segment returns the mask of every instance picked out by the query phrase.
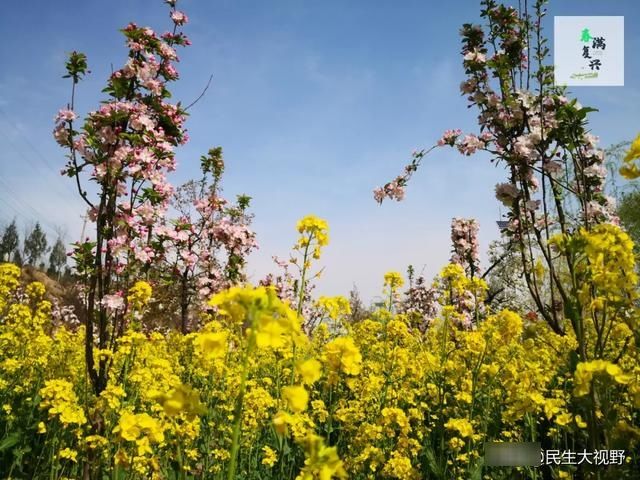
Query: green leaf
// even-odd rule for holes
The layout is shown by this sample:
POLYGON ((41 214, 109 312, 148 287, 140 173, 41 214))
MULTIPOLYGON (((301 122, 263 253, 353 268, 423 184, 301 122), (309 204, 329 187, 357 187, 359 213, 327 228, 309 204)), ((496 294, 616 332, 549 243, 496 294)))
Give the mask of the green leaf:
POLYGON ((482 474, 484 463, 484 458, 482 457, 480 458, 479 458, 476 464, 472 467, 468 473, 469 473, 469 479, 472 480, 482 480, 482 474))
POLYGON ((0 452, 2 452, 11 448, 16 445, 20 441, 22 436, 20 432, 13 432, 1 442, 0 443, 0 452))

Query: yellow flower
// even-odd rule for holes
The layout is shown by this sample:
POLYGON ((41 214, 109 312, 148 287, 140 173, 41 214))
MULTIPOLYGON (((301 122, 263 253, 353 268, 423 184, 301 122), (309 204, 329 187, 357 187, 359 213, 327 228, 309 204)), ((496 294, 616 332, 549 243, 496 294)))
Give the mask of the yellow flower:
POLYGON ((390 271, 384 274, 384 285, 388 287, 391 292, 395 292, 404 285, 404 281, 402 276, 399 272, 395 271, 390 271))
POLYGON ((73 388, 73 384, 67 380, 56 379, 52 380, 47 380, 44 387, 39 391, 42 398, 40 407, 48 410, 50 417, 58 417, 61 423, 65 425, 71 424, 84 425, 87 421, 83 410, 78 404, 78 400, 73 388))
POLYGON ((397 451, 393 451, 390 458, 385 465, 383 471, 389 478, 393 478, 407 480, 418 478, 416 469, 412 468, 411 459, 409 458, 401 452, 397 451))
POLYGON ((555 423, 560 426, 564 426, 568 425, 571 421, 573 416, 569 413, 566 412, 556 416, 555 423))
POLYGON ((345 469, 344 471, 343 463, 338 456, 336 447, 328 447, 324 444, 324 440, 319 436, 314 434, 310 434, 304 439, 305 459, 304 466, 296 480, 330 480, 335 477, 340 478, 348 478, 345 469))
POLYGON ((582 429, 587 428, 587 423, 585 422, 584 421, 580 415, 575 415, 574 419, 577 426, 582 429))
POLYGON ((86 437, 85 438, 86 444, 87 444, 89 448, 94 449, 103 448, 108 444, 108 440, 104 437, 99 435, 90 435, 86 437))
POLYGON ((33 301, 37 301, 41 299, 44 295, 46 290, 44 285, 40 282, 33 282, 27 286, 25 292, 29 298, 33 301))
POLYGON ((640 177, 640 170, 637 164, 633 162, 639 158, 640 158, 640 135, 638 135, 631 145, 623 160, 624 164, 620 167, 620 174, 624 177, 628 179, 635 179, 640 177))
POLYGON ((141 435, 147 435, 153 442, 158 443, 164 441, 164 432, 159 422, 146 413, 136 414, 125 412, 121 416, 117 426, 113 430, 114 433, 119 433, 122 439, 128 441, 137 441, 141 435))
POLYGON ((240 324, 247 328, 247 334, 255 333, 256 345, 260 348, 270 347, 275 348, 281 347, 289 340, 300 341, 304 339, 301 332, 301 322, 296 312, 291 309, 289 305, 278 298, 274 288, 270 287, 234 287, 214 295, 209 302, 210 306, 217 308, 220 314, 230 319, 234 325, 240 324))
POLYGON ((635 159, 640 158, 640 135, 638 135, 634 140, 624 158, 624 161, 627 162, 635 159))
POLYGON ((296 365, 296 371, 300 376, 304 384, 309 385, 313 384, 321 378, 321 373, 322 365, 318 360, 314 359, 308 359, 308 360, 301 362, 296 365))
POLYGON ((64 459, 70 460, 75 463, 77 463, 77 452, 74 450, 67 448, 63 448, 65 449, 60 450, 58 454, 59 458, 64 459))
POLYGON ((152 287, 148 282, 144 281, 137 281, 134 286, 129 289, 129 293, 127 298, 130 306, 133 310, 137 311, 142 310, 143 307, 147 305, 152 295, 152 287))
POLYGON ((263 453, 263 457, 261 463, 269 467, 273 467, 277 461, 277 454, 273 449, 268 446, 263 446, 262 449, 263 453))
POLYGON ((39 434, 43 434, 47 432, 46 425, 45 426, 44 422, 39 422, 38 426, 38 430, 37 430, 39 434))
POLYGON ((318 298, 317 305, 326 312, 330 319, 337 320, 342 316, 351 314, 351 307, 348 299, 342 296, 338 296, 330 297, 322 296, 318 298))
POLYGON ((288 426, 292 423, 293 419, 292 415, 288 413, 283 411, 279 411, 274 417, 272 421, 273 426, 276 432, 280 435, 286 435, 288 431, 288 426))
POLYGON ((294 413, 299 413, 306 410, 309 398, 309 394, 304 387, 300 386, 289 386, 281 388, 282 397, 289 407, 294 413))
POLYGON ((195 339, 194 342, 206 359, 211 359, 224 357, 226 352, 228 334, 223 331, 218 332, 203 332, 198 334, 195 339))
POLYGON ((362 356, 358 348, 351 337, 339 337, 326 344, 324 350, 324 357, 330 369, 337 373, 342 372, 351 375, 357 375, 361 372, 362 356))
POLYGON ((619 366, 610 362, 603 360, 594 360, 589 362, 584 362, 578 363, 574 376, 574 395, 578 397, 584 396, 589 393, 594 375, 605 375, 613 379, 616 383, 626 385, 632 380, 632 376, 625 374, 619 366))
POLYGON ((625 164, 620 167, 619 172, 623 177, 629 180, 633 180, 640 177, 640 168, 635 164, 625 164))
POLYGON ((321 248, 329 244, 328 227, 328 222, 313 215, 308 215, 297 222, 297 229, 301 236, 296 245, 296 248, 303 250, 311 249, 314 259, 320 259, 321 248))
POLYGON ((114 433, 120 433, 121 438, 128 441, 135 441, 139 437, 141 433, 141 429, 137 423, 137 418, 135 414, 129 413, 124 413, 120 418, 118 425, 114 428, 114 433))
POLYGON ((180 384, 169 392, 167 395, 161 395, 157 397, 158 402, 162 405, 166 414, 170 416, 175 416, 184 413, 190 416, 198 415, 204 412, 204 408, 200 401, 199 394, 190 387, 186 385, 180 384))
POLYGON ((508 342, 520 336, 523 330, 523 322, 520 316, 515 312, 508 310, 503 310, 497 315, 496 322, 498 324, 498 328, 504 342, 508 342))
POLYGON ((457 431, 461 438, 466 438, 473 436, 473 427, 470 422, 466 419, 450 419, 444 425, 446 429, 457 431))

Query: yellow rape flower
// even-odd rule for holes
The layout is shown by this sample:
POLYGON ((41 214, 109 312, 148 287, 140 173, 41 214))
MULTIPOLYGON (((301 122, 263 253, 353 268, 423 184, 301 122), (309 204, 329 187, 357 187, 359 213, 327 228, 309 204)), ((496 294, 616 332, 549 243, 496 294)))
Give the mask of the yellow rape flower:
POLYGON ((228 333, 223 331, 218 332, 203 332, 198 334, 195 338, 194 343, 205 358, 212 359, 224 357, 226 353, 227 341, 228 333))
POLYGON ((389 288, 391 292, 395 292, 404 285, 404 281, 402 276, 399 272, 395 271, 390 271, 384 274, 384 285, 389 288))
POLYGON ((345 469, 344 471, 343 463, 338 456, 336 447, 327 447, 324 443, 324 439, 318 435, 310 434, 304 440, 305 457, 304 467, 295 480, 330 480, 335 477, 338 478, 348 478, 345 469))
POLYGON ((619 366, 605 360, 595 360, 588 362, 584 362, 578 363, 574 376, 574 395, 578 397, 584 396, 589 393, 594 375, 605 375, 611 378, 618 384, 628 384, 632 378, 630 375, 625 374, 619 366))
POLYGON ((85 424, 87 420, 83 410, 78 404, 78 400, 73 388, 73 384, 67 380, 56 379, 46 381, 44 387, 39 391, 42 398, 41 404, 41 408, 48 409, 49 417, 58 417, 61 423, 65 425, 74 424, 81 425, 85 424))
POLYGON ((247 333, 255 333, 256 344, 259 348, 268 347, 278 348, 283 346, 288 339, 299 341, 303 339, 301 332, 301 324, 296 312, 291 309, 288 304, 279 299, 274 288, 245 286, 247 287, 234 287, 214 295, 209 302, 210 306, 217 308, 219 313, 227 317, 236 325, 241 325, 247 328, 247 333))
POLYGON ((60 450, 58 454, 58 457, 62 459, 66 459, 71 461, 75 463, 77 463, 77 451, 73 450, 69 448, 65 448, 61 450, 60 450))
POLYGON ((300 386, 287 386, 282 388, 281 394, 283 399, 294 413, 299 413, 304 411, 307 407, 309 398, 309 394, 304 387, 300 386))
POLYGON ((128 441, 137 441, 143 435, 148 436, 155 444, 164 441, 164 432, 159 422, 148 414, 146 413, 135 414, 128 412, 124 412, 121 416, 117 425, 112 432, 119 433, 122 439, 128 441))
POLYGON ((348 299, 342 296, 326 297, 328 296, 320 296, 317 301, 317 305, 326 312, 330 319, 337 320, 342 316, 351 314, 351 307, 348 299))
POLYGON ((127 298, 130 306, 135 310, 138 311, 145 307, 151 298, 152 294, 152 288, 150 284, 145 281, 137 281, 134 286, 129 289, 129 293, 127 298))
POLYGON ((184 413, 189 416, 194 416, 204 412, 204 408, 200 401, 199 393, 186 385, 180 384, 165 395, 161 395, 157 397, 158 402, 162 405, 166 414, 170 416, 175 416, 184 413))
POLYGON ((473 436, 473 427, 470 422, 466 419, 450 419, 445 423, 444 427, 450 430, 454 430, 463 438, 467 438, 473 436))
POLYGON ((320 379, 322 374, 321 372, 322 366, 318 360, 314 359, 309 359, 305 361, 299 362, 296 366, 296 371, 300 376, 304 384, 310 385, 314 383, 320 379))
POLYGON ((574 419, 577 426, 582 429, 587 428, 587 423, 582 419, 581 415, 575 415, 574 419))
POLYGON ((267 466, 269 467, 273 467, 277 461, 277 454, 273 449, 268 446, 263 446, 262 450, 263 452, 263 457, 261 461, 262 464, 267 466))
POLYGON ((362 356, 358 348, 351 337, 339 337, 326 344, 324 350, 324 358, 330 369, 337 373, 342 372, 351 375, 357 375, 361 372, 362 356))
POLYGON ((25 292, 29 298, 33 301, 38 301, 44 296, 45 292, 45 286, 40 282, 35 281, 29 284, 26 289, 25 292))
POLYGON ((630 148, 623 159, 624 163, 620 169, 620 174, 624 177, 628 179, 635 179, 640 177, 640 170, 637 164, 633 162, 639 158, 640 158, 640 135, 638 135, 631 145, 630 148))
POLYGON ((288 413, 283 411, 278 411, 273 418, 272 423, 275 430, 279 435, 286 435, 288 432, 288 427, 293 421, 292 415, 288 413))
POLYGON ((329 244, 329 240, 328 231, 329 227, 326 221, 313 215, 309 215, 299 220, 296 227, 301 236, 296 245, 296 248, 303 250, 311 248, 315 259, 320 259, 321 248, 329 244))

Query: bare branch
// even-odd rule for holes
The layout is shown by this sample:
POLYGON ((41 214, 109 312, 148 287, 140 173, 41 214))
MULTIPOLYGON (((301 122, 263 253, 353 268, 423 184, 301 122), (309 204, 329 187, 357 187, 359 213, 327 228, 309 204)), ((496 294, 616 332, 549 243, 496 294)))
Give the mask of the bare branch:
POLYGON ((207 91, 210 85, 213 78, 213 74, 211 74, 207 83, 207 84, 204 89, 198 97, 184 109, 186 111, 194 105, 199 101, 200 101, 207 91))

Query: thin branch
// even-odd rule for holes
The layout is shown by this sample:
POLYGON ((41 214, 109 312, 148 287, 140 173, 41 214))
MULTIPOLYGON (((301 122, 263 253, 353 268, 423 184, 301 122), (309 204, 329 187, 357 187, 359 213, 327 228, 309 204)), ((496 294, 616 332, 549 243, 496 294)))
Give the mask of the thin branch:
POLYGON ((199 96, 191 103, 184 109, 186 111, 194 105, 199 101, 200 101, 207 91, 210 85, 213 78, 213 74, 211 74, 207 83, 207 84, 199 96))

